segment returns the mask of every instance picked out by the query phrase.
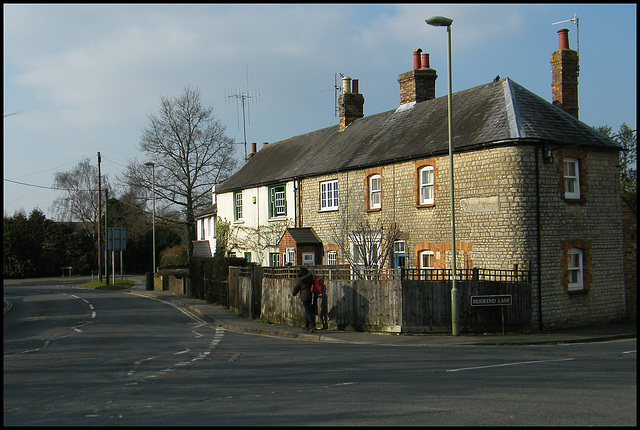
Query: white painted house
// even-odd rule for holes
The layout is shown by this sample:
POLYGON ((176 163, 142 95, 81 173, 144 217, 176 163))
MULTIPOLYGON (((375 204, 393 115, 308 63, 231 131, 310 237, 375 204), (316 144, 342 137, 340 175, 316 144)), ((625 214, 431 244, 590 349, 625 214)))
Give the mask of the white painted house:
POLYGON ((203 257, 211 257, 215 255, 216 245, 216 218, 217 214, 216 195, 216 188, 215 184, 212 188, 212 204, 196 215, 196 234, 197 240, 193 242, 193 255, 203 257))
MULTIPOLYGON (((218 211, 217 215, 220 220, 230 222, 232 235, 229 239, 229 255, 246 258, 250 262, 258 263, 263 266, 274 266, 287 264, 288 255, 279 255, 278 242, 287 227, 294 227, 297 209, 297 196, 298 182, 294 179, 283 179, 277 182, 258 183, 240 190, 232 190, 219 192, 216 197, 218 211)), ((252 143, 252 151, 250 157, 256 153, 255 143, 252 143)))

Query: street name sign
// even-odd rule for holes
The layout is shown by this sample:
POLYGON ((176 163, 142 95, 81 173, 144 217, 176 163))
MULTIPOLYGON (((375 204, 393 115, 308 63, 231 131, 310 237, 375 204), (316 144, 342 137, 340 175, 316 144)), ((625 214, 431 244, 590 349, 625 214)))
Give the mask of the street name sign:
POLYGON ((480 296, 471 296, 471 306, 512 306, 512 295, 482 295, 480 296))

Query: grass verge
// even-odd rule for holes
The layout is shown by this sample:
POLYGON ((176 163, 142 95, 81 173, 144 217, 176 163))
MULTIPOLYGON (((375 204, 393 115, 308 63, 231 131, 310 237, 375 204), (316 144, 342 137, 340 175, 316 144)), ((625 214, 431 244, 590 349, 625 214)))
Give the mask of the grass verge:
POLYGON ((82 288, 92 289, 111 290, 119 290, 131 288, 134 284, 134 282, 125 280, 120 284, 120 280, 116 280, 115 284, 111 284, 107 285, 106 282, 102 282, 96 281, 89 282, 82 285, 82 288))

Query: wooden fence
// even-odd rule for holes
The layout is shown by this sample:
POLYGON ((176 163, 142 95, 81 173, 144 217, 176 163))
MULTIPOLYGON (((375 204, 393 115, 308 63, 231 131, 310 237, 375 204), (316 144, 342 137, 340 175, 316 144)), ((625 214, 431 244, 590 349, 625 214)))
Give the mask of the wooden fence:
MULTIPOLYGON (((357 272, 343 266, 311 266, 313 273, 324 278, 327 294, 330 328, 388 332, 451 332, 451 274, 449 269, 408 269, 361 271, 357 272)), ((477 333, 507 331, 514 332, 525 332, 531 330, 531 290, 529 270, 519 270, 515 266, 513 270, 469 269, 458 269, 457 286, 460 293, 460 331, 477 333), (470 298, 492 296, 509 297, 509 304, 486 306, 473 306, 470 298)), ((265 318, 273 323, 302 326, 304 321, 303 307, 299 300, 291 294, 299 267, 257 268, 229 268, 229 307, 253 316, 265 318)))

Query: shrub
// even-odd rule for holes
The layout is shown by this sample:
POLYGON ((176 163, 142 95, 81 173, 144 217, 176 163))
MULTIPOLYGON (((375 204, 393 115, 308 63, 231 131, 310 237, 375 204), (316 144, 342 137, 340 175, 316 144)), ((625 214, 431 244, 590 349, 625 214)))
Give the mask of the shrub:
POLYGON ((160 259, 160 267, 164 268, 189 267, 188 254, 186 245, 178 245, 171 248, 166 249, 161 252, 160 259))

